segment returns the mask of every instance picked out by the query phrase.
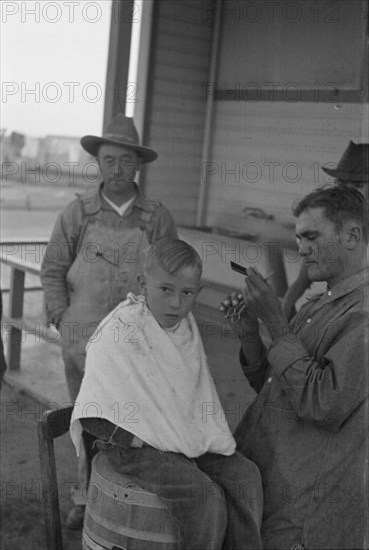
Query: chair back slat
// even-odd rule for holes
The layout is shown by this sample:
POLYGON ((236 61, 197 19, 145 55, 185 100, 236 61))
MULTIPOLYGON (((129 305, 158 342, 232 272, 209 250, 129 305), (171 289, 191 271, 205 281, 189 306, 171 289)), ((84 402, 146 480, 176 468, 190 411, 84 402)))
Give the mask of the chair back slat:
POLYGON ((54 447, 54 439, 66 433, 69 429, 73 408, 72 406, 66 408, 46 411, 38 423, 38 436, 40 467, 41 473, 42 492, 44 507, 46 538, 46 544, 47 550, 63 550, 62 536, 60 516, 59 496, 54 447))
POLYGON ((45 435, 50 439, 54 439, 63 435, 69 430, 70 423, 73 410, 72 406, 65 408, 45 411, 41 420, 41 421, 46 427, 46 431, 45 435))

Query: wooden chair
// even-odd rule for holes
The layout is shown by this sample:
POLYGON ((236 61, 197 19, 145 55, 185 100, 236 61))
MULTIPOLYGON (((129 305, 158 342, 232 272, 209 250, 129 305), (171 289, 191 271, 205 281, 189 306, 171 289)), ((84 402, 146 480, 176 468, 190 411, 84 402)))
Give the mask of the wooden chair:
POLYGON ((49 410, 44 413, 42 418, 38 423, 38 433, 39 453, 41 473, 42 493, 43 497, 45 521, 47 550, 63 550, 58 487, 54 447, 54 439, 64 435, 69 429, 73 406, 55 410, 49 410))
MULTIPOLYGON (((45 411, 42 418, 38 423, 38 437, 42 492, 43 498, 46 535, 46 550, 63 550, 61 523, 60 516, 59 495, 54 446, 54 439, 63 435, 69 430, 73 409, 73 405, 62 409, 45 411)), ((82 432, 82 439, 86 455, 88 469, 90 475, 92 458, 98 451, 93 448, 93 444, 96 438, 88 433, 82 432)))
MULTIPOLYGON (((62 532, 60 514, 58 483, 57 477, 54 444, 54 439, 63 435, 69 430, 73 407, 66 407, 66 408, 55 410, 49 410, 44 413, 42 418, 38 423, 38 436, 42 491, 44 507, 45 524, 46 532, 46 550, 63 550, 62 532)), ((85 449, 87 460, 87 467, 91 470, 92 457, 99 451, 93 448, 93 443, 96 438, 86 432, 83 432, 83 442, 85 449)), ((156 495, 140 490, 138 494, 142 495, 142 510, 146 505, 146 499, 159 499, 156 495)), ((172 537, 168 538, 168 549, 176 547, 172 542, 172 537)), ((122 550, 121 546, 112 545, 112 550, 122 550)), ((158 503, 155 508, 165 508, 165 505, 158 503)), ((111 499, 109 493, 108 498, 109 503, 111 499)), ((129 529, 134 533, 134 529, 129 529)), ((116 486, 119 480, 116 480, 116 486)))

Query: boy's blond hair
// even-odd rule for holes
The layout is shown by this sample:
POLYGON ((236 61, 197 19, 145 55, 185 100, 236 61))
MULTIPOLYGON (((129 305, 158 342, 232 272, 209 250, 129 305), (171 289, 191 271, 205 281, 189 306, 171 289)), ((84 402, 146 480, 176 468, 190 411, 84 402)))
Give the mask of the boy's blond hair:
POLYGON ((171 275, 176 276, 184 268, 190 266, 194 266, 198 267, 201 275, 202 271, 202 261, 199 255, 195 249, 185 241, 177 239, 176 240, 162 239, 152 244, 146 255, 143 266, 143 271, 145 276, 153 270, 154 266, 158 266, 171 275))

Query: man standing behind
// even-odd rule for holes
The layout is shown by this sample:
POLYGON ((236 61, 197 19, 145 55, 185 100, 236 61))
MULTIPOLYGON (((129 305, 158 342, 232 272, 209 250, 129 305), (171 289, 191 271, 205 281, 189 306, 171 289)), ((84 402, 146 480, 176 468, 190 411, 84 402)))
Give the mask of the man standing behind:
MULTIPOLYGON (((84 372, 85 346, 101 320, 126 297, 127 292, 138 292, 137 276, 141 271, 143 257, 150 244, 164 237, 176 238, 177 234, 171 215, 160 203, 149 200, 143 196, 135 182, 135 177, 142 164, 154 161, 157 157, 157 152, 139 144, 139 136, 132 120, 119 113, 108 126, 102 137, 85 136, 80 140, 84 149, 96 158, 101 171, 102 182, 98 190, 82 195, 66 206, 58 217, 45 253, 41 271, 41 279, 44 290, 48 321, 58 328, 62 337, 62 351, 69 394, 72 401, 76 399, 84 372)), ((68 516, 67 525, 72 528, 82 527, 84 506, 76 495, 76 505, 68 516)), ((86 486, 86 473, 82 462, 79 466, 79 481, 81 486, 86 486)))
MULTIPOLYGON (((368 409, 368 340, 369 324, 368 297, 369 287, 366 248, 368 240, 367 205, 361 193, 355 189, 334 187, 314 191, 303 199, 295 208, 297 241, 311 281, 327 281, 328 287, 326 292, 309 300, 288 324, 282 313, 279 301, 269 284, 252 268, 248 268, 243 298, 246 306, 237 329, 242 339, 240 358, 244 373, 258 394, 234 434, 240 450, 260 468, 265 497, 262 530, 264 549, 328 549, 367 548, 369 544, 368 487, 367 465, 369 428, 368 409), (260 337, 258 319, 262 321, 270 333, 272 343, 267 351, 260 337)), ((224 301, 224 308, 239 301, 233 295, 224 301)))

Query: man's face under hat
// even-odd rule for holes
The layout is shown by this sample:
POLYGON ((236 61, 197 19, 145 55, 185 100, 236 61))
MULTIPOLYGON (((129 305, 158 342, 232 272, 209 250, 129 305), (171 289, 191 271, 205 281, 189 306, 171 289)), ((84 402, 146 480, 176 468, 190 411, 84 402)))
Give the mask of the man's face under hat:
POLYGON ((135 176, 140 167, 141 161, 136 151, 119 145, 105 143, 99 146, 97 157, 97 161, 99 165, 104 186, 104 192, 109 197, 119 196, 133 190, 135 176))

